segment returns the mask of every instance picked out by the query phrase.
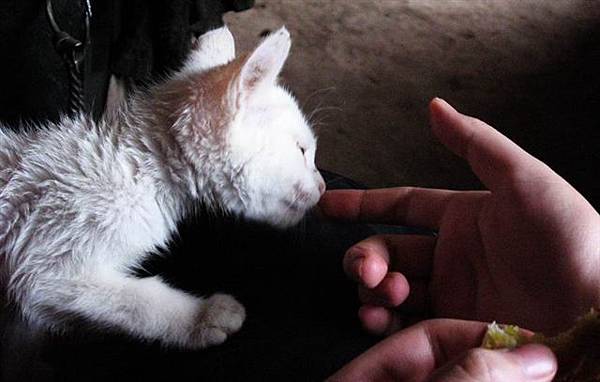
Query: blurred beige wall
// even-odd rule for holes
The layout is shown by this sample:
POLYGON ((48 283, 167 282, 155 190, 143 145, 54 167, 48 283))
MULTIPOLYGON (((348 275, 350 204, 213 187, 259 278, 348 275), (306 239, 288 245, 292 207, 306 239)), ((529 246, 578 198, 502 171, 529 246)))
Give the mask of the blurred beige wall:
POLYGON ((238 51, 248 50, 257 43, 260 33, 286 25, 291 32, 293 43, 291 56, 284 71, 284 81, 296 94, 308 113, 313 111, 319 138, 318 164, 323 168, 341 173, 372 186, 411 185, 462 188, 478 184, 463 164, 434 141, 428 129, 427 104, 433 96, 441 96, 462 110, 494 123, 499 129, 562 171, 578 185, 585 180, 589 151, 600 143, 588 134, 598 131, 600 106, 594 96, 599 89, 600 1, 594 0, 419 0, 332 0, 328 1, 258 0, 254 9, 238 14, 229 14, 226 19, 238 41, 238 51))

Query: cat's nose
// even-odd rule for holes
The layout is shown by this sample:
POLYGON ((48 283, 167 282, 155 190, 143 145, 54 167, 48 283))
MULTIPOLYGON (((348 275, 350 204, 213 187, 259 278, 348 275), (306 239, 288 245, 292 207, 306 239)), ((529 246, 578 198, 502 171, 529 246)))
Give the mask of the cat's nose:
POLYGON ((323 195, 326 189, 326 184, 323 177, 319 171, 317 171, 319 170, 315 168, 313 169, 315 178, 317 183, 317 188, 319 192, 319 197, 323 195))
POLYGON ((318 180, 320 181, 319 182, 318 187, 321 197, 323 195, 326 189, 326 185, 323 179, 322 178, 318 180))

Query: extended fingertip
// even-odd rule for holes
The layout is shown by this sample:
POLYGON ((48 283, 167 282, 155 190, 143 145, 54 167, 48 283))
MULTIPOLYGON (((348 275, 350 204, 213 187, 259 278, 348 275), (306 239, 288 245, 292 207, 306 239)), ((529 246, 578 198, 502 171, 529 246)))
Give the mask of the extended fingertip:
POLYGON ((430 101, 429 108, 430 106, 430 111, 435 111, 444 106, 445 103, 447 106, 447 102, 443 99, 439 97, 435 97, 430 101))
POLYGON ((446 117, 448 113, 456 112, 456 110, 448 103, 444 100, 440 98, 436 97, 431 101, 429 105, 430 115, 430 122, 431 126, 435 131, 439 129, 445 121, 444 117, 446 117))
POLYGON ((321 212, 325 217, 333 219, 352 220, 356 219, 357 209, 356 211, 357 200, 360 199, 360 193, 357 193, 356 190, 326 190, 317 204, 321 212))
POLYGON ((430 102, 430 107, 433 108, 447 108, 450 110, 456 111, 448 102, 443 99, 439 97, 434 97, 430 102))
POLYGON ((445 101, 439 98, 434 98, 430 104, 430 125, 433 133, 440 142, 454 153, 466 159, 466 146, 470 141, 471 136, 470 121, 469 117, 459 112, 445 101))
POLYGON ((325 191, 319 200, 317 204, 318 207, 322 209, 327 207, 328 203, 332 200, 331 199, 330 191, 325 191))

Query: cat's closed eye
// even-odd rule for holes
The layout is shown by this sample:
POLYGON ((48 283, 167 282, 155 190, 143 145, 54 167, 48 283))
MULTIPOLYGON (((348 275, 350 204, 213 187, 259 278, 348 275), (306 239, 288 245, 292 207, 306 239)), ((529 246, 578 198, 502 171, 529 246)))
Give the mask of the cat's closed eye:
POLYGON ((305 155, 306 150, 302 145, 301 147, 300 143, 297 143, 297 147, 298 147, 302 154, 303 155, 305 155))

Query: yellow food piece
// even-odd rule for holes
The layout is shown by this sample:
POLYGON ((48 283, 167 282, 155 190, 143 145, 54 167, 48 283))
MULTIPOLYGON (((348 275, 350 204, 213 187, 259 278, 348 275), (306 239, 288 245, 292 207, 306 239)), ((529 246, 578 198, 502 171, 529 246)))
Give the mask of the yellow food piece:
POLYGON ((499 325, 494 322, 489 325, 481 346, 488 349, 511 349, 529 343, 539 343, 548 346, 556 356, 558 364, 558 371, 553 382, 600 382, 600 315, 597 310, 593 309, 583 316, 568 330, 552 337, 547 337, 540 333, 537 333, 531 337, 524 337, 517 326, 511 325, 499 325))
POLYGON ((482 342, 482 347, 489 349, 512 349, 521 345, 527 342, 525 337, 521 334, 518 326, 512 325, 500 325, 493 321, 489 326, 482 342))

